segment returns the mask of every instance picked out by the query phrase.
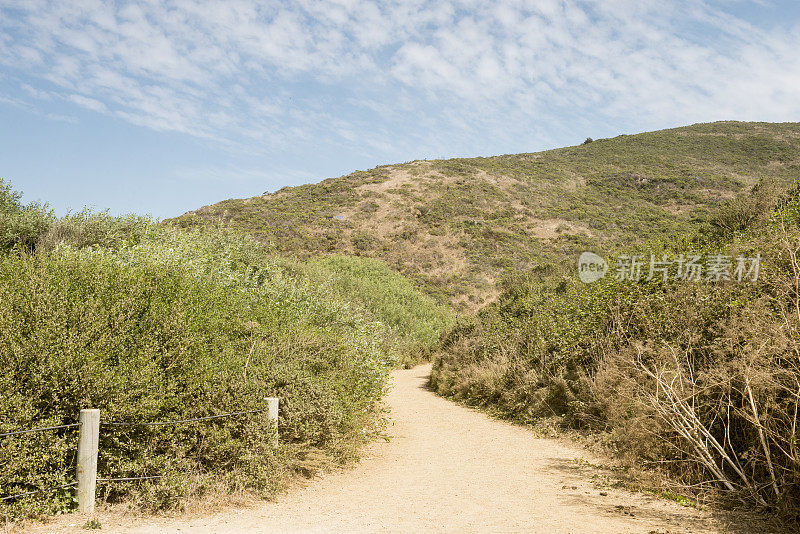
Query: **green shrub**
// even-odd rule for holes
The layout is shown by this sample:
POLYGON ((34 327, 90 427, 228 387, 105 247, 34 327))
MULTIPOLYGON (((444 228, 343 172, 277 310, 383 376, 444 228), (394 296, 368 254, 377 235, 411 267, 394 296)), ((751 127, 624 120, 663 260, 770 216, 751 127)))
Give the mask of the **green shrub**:
POLYGON ((738 234, 754 230, 766 223, 775 205, 782 196, 782 188, 772 181, 762 181, 753 188, 750 194, 738 196, 727 201, 718 208, 709 219, 707 228, 702 228, 706 235, 723 241, 728 241, 738 234))
POLYGON ((36 243, 37 250, 50 250, 61 244, 66 244, 79 248, 96 245, 104 247, 115 248, 127 244, 134 244, 140 242, 153 225, 151 221, 147 218, 133 216, 119 217, 114 217, 106 212, 100 213, 92 213, 87 208, 79 213, 69 214, 53 222, 46 232, 42 233, 36 243))
POLYGON ((55 219, 51 211, 47 207, 37 203, 32 203, 24 205, 20 202, 21 194, 13 190, 10 184, 0 179, 0 253, 12 249, 33 250, 41 236, 48 231, 49 227, 55 219))
MULTIPOLYGON (((273 450, 264 413, 175 426, 101 426, 99 477, 161 475, 165 478, 149 482, 101 484, 100 495, 109 500, 129 499, 149 509, 178 507, 183 497, 217 488, 249 488, 271 495, 292 470, 307 471, 306 455, 320 453, 334 461, 349 457, 375 426, 377 409, 394 355, 386 352, 393 334, 379 323, 365 320, 355 307, 330 289, 291 275, 258 244, 228 232, 192 232, 158 227, 138 219, 117 219, 83 213, 55 222, 38 252, 0 253, 0 367, 0 432, 71 423, 82 408, 100 408, 102 421, 130 422, 167 421, 264 408, 264 397, 280 397, 281 446, 273 450)), ((68 429, 0 438, 0 497, 74 481, 76 431, 68 429)), ((68 509, 74 504, 71 488, 0 503, 0 516, 34 515, 68 509)))
POLYGON ((337 294, 361 304, 369 317, 389 327, 397 341, 397 350, 405 366, 428 358, 431 349, 439 340, 440 333, 452 323, 452 311, 437 303, 430 297, 421 293, 411 281, 392 270, 384 263, 378 260, 338 255, 334 255, 309 262, 306 275, 329 285, 337 294))

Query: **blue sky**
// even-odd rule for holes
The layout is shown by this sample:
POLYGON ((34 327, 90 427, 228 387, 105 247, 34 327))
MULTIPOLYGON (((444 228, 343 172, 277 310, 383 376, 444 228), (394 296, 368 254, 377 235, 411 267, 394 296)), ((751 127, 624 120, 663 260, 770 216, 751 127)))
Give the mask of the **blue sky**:
POLYGON ((0 0, 0 176, 25 192, 25 200, 45 200, 60 213, 88 206, 118 214, 133 212, 165 218, 226 198, 251 196, 379 165, 416 159, 528 152, 579 143, 588 136, 596 138, 715 120, 800 121, 800 3, 796 0, 563 0, 461 2, 328 0, 211 2, 191 0, 125 2, 24 0, 0 0))

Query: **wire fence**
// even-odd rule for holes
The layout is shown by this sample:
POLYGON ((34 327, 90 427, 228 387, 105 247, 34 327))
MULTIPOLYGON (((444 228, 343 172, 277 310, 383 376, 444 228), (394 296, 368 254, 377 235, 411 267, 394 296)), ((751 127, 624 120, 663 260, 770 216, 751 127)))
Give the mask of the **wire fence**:
POLYGON ((0 501, 4 501, 45 492, 53 491, 59 489, 65 488, 77 485, 77 481, 73 481, 73 482, 49 488, 43 489, 39 489, 8 496, 0 497, 0 501))
POLYGON ((161 479, 166 477, 163 475, 157 475, 155 476, 126 477, 106 478, 98 478, 95 480, 99 483, 106 482, 132 481, 145 480, 161 479))
POLYGON ((263 409, 240 411, 216 415, 189 419, 161 422, 124 422, 110 421, 100 422, 101 426, 162 426, 174 424, 188 423, 208 420, 235 416, 239 415, 259 413, 268 411, 268 407, 267 409, 263 409))
POLYGON ((77 422, 79 423, 75 423, 53 426, 45 427, 23 430, 11 431, 13 432, 0 433, 0 438, 9 436, 25 434, 66 428, 77 427, 81 426, 81 423, 77 422))
MULTIPOLYGON (((270 407, 261 409, 236 411, 209 416, 178 420, 157 422, 132 422, 110 421, 100 421, 98 426, 122 427, 139 426, 148 426, 153 427, 197 422, 257 413, 270 412, 270 417, 275 419, 277 424, 277 403, 274 408, 270 404, 270 407)), ((79 422, 67 424, 51 426, 0 433, 0 438, 31 433, 77 427, 81 427, 84 423, 79 422)), ((0 502, 12 500, 41 493, 53 491, 78 485, 80 481, 74 481, 69 483, 42 489, 38 489, 6 496, 0 497, 0 502)), ((163 479, 166 475, 97 478, 95 474, 95 483, 106 483, 163 479)), ((95 467, 97 451, 95 449, 95 467)), ((277 432, 275 438, 277 443, 277 432)))
MULTIPOLYGON (((82 423, 79 422, 73 423, 43 427, 22 430, 0 433, 0 438, 47 431, 69 428, 80 427, 82 423)), ((51 487, 49 488, 44 488, 0 497, 0 501, 6 501, 41 493, 53 491, 77 485, 77 480, 69 483, 51 487)))

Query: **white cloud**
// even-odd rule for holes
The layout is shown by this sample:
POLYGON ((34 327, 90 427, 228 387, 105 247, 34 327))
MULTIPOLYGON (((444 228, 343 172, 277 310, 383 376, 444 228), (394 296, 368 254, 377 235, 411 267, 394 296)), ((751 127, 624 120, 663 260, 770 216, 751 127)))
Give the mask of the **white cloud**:
POLYGON ((53 113, 45 113, 43 116, 50 120, 64 122, 72 124, 76 124, 79 122, 76 117, 59 114, 53 113))
POLYGON ((89 109, 93 111, 100 112, 102 113, 107 111, 106 106, 101 102, 92 98, 90 98, 75 94, 73 94, 68 97, 69 100, 78 105, 89 109))
POLYGON ((433 142, 444 148, 480 146, 486 135, 517 140, 535 124, 557 130, 566 117, 593 117, 597 120, 658 126, 724 118, 775 120, 800 120, 800 97, 794 89, 800 81, 800 31, 759 27, 725 13, 716 4, 689 0, 569 0, 443 3, 423 0, 372 2, 360 0, 303 0, 296 2, 181 0, 119 4, 94 0, 0 0, 0 65, 29 79, 16 98, 60 97, 86 108, 157 130, 175 131, 254 150, 280 151, 311 138, 353 147, 368 136, 375 151, 433 142), (441 130, 437 134, 414 127, 424 116, 427 127, 441 130), (399 128, 415 139, 397 139, 399 128), (29 86, 38 78, 47 88, 29 86), (382 122, 371 125, 364 117, 382 122))

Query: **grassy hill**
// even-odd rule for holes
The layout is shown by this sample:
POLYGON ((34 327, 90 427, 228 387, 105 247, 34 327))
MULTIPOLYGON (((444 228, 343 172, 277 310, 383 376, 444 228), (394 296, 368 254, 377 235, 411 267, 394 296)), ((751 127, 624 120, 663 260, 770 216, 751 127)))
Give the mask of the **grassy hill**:
POLYGON ((788 182, 800 169, 800 124, 718 122, 606 139, 545 152, 463 159, 425 160, 379 167, 247 199, 231 199, 193 211, 172 220, 180 226, 221 224, 242 229, 282 254, 299 255, 338 253, 380 258, 397 270, 417 280, 426 290, 464 308, 476 308, 499 293, 495 282, 507 274, 547 266, 572 265, 575 254, 590 247, 613 251, 616 246, 686 231, 688 222, 704 222, 710 209, 767 177, 788 182))

